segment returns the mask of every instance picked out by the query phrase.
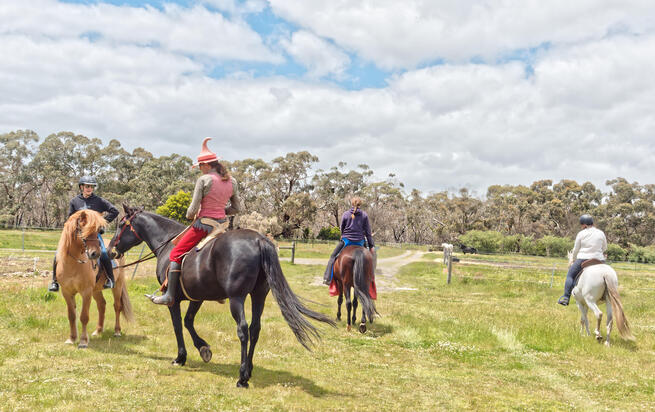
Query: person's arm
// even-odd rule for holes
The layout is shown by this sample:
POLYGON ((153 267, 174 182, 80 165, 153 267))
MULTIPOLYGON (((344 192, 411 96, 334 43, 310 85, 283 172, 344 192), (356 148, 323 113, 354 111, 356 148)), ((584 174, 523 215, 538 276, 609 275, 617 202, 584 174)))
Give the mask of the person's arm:
POLYGON ((368 243, 368 245, 371 251, 374 251, 374 244, 371 232, 370 223, 369 218, 368 220, 368 215, 364 215, 364 220, 363 227, 365 234, 366 239, 368 243))
POLYGON ((105 218, 105 219, 109 224, 111 222, 118 216, 119 212, 117 208, 112 204, 104 198, 100 198, 106 213, 105 218))
POLYGON ((75 214, 76 210, 74 203, 74 199, 76 198, 73 198, 69 203, 69 208, 68 217, 70 217, 74 212, 75 214))
POLYGON ((241 208, 241 203, 239 195, 238 185, 235 178, 231 178, 233 189, 233 193, 230 199, 230 206, 225 209, 225 214, 229 216, 230 215, 234 215, 240 212, 241 208))
POLYGON ((575 239, 574 248, 572 254, 572 259, 575 261, 577 259, 577 255, 581 247, 581 232, 579 232, 575 239))
POLYGON ((602 233, 602 252, 605 257, 607 256, 607 241, 606 237, 604 233, 602 233))
POLYGON ((344 213, 341 219, 340 230, 342 236, 346 227, 347 217, 345 216, 348 216, 344 213))
POLYGON ((194 219, 196 215, 199 211, 201 202, 204 197, 209 191, 211 187, 212 183, 212 178, 208 175, 203 175, 198 178, 195 186, 193 195, 191 203, 186 213, 186 217, 190 220, 194 219))

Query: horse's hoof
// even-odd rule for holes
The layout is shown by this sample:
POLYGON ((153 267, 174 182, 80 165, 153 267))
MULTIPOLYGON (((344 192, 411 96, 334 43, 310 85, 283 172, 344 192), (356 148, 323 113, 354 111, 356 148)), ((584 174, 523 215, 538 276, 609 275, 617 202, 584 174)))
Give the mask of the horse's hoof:
POLYGON ((88 348, 88 343, 79 343, 78 345, 78 349, 84 349, 88 348))
POLYGON ((113 335, 115 337, 121 337, 122 335, 121 331, 115 331, 113 335))
POLYGON ((248 382, 244 382, 238 381, 236 385, 239 388, 248 388, 249 386, 248 382))
POLYGON ((360 324, 359 328, 359 332, 363 334, 364 333, 365 333, 367 329, 365 324, 360 324))
POLYGON ((604 339, 603 338, 601 335, 597 335, 596 338, 597 341, 600 342, 604 339))
POLYGON ((202 360, 207 363, 208 362, 210 361, 212 357, 212 353, 209 346, 202 346, 199 350, 202 360))
POLYGON ((69 340, 68 338, 65 342, 65 344, 71 345, 74 344, 74 340, 73 340, 69 338, 69 340))
POLYGON ((610 343, 607 341, 603 344, 607 347, 610 347, 610 343))
POLYGON ((339 315, 337 315, 336 320, 339 321, 341 320, 341 316, 339 315))
POLYGON ((95 330, 92 334, 92 336, 98 336, 101 332, 102 334, 102 330, 98 331, 100 330, 95 330))
POLYGON ((186 359, 176 359, 171 362, 173 366, 184 366, 186 362, 186 359))
POLYGON ((350 332, 351 330, 351 325, 347 325, 347 331, 350 332))

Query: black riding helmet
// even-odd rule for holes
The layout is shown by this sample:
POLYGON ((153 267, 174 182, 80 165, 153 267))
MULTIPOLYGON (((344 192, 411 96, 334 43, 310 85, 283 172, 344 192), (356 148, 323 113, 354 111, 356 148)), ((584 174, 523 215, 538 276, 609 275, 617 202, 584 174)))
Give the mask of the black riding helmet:
POLYGON ((580 217, 579 222, 582 225, 586 225, 591 226, 594 224, 592 216, 588 214, 584 214, 580 217))
POLYGON ((91 185, 95 187, 99 186, 98 185, 98 184, 95 177, 93 176, 82 176, 79 181, 78 183, 78 187, 82 185, 91 185))

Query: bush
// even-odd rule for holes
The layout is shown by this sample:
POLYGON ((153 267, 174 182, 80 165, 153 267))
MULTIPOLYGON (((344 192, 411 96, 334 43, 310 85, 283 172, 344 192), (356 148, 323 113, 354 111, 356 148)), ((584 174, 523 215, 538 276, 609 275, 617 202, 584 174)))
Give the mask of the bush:
POLYGON ((176 220, 183 223, 188 224, 189 222, 186 218, 186 212, 191 202, 191 195, 181 190, 177 194, 169 196, 164 205, 161 206, 156 209, 156 213, 163 216, 176 220))
POLYGON ((610 243, 607 249, 607 259, 611 261, 624 261, 627 257, 628 251, 624 249, 619 245, 610 243))
POLYGON ((545 256, 554 257, 567 257, 567 252, 573 248, 574 242, 568 238, 564 238, 552 236, 544 236, 544 237, 536 241, 537 245, 538 252, 542 253, 541 255, 545 256))
POLYGON ((318 239, 325 240, 339 240, 341 237, 341 233, 339 228, 332 226, 328 227, 325 227, 321 228, 318 235, 317 236, 318 239))
POLYGON ((628 255, 628 260, 632 262, 647 263, 655 263, 655 250, 651 247, 643 247, 632 244, 630 244, 630 251, 628 255))
POLYGON ((468 232, 460 237, 460 242, 467 246, 476 248, 478 251, 491 253, 498 252, 501 248, 501 243, 503 239, 503 235, 496 231, 485 231, 473 230, 468 232))
POLYGON ((521 235, 509 235, 504 237, 501 241, 500 250, 505 253, 515 253, 520 251, 520 247, 521 235))
POLYGON ((521 236, 519 241, 520 253, 526 255, 536 255, 537 248, 535 246, 535 242, 532 236, 527 237, 525 236, 521 236))

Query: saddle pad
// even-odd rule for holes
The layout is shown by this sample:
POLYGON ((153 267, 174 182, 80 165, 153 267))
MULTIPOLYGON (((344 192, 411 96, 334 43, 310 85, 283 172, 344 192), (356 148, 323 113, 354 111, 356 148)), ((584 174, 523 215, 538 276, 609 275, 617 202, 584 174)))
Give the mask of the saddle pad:
POLYGON ((602 261, 598 259, 589 259, 582 262, 581 266, 583 269, 588 267, 591 266, 599 264, 605 264, 605 261, 602 261))

